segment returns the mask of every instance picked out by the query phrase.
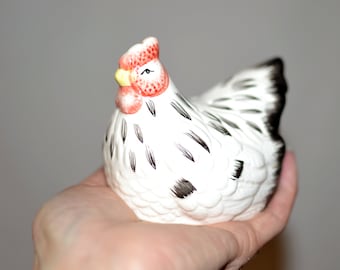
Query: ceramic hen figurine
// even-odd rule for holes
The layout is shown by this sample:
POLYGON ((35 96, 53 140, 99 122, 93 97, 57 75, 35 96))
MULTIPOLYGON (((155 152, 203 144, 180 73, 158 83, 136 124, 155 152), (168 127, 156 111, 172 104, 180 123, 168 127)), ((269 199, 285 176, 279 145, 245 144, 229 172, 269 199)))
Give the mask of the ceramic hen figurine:
POLYGON ((119 60, 119 68, 114 76, 120 87, 116 100, 117 109, 113 115, 105 136, 104 149, 105 168, 108 182, 114 191, 121 197, 140 219, 153 222, 168 223, 201 224, 215 223, 223 221, 248 219, 263 209, 269 196, 275 187, 285 149, 284 143, 278 132, 280 117, 284 106, 287 87, 283 73, 283 62, 277 58, 238 73, 229 80, 220 83, 199 97, 187 99, 178 91, 159 59, 159 48, 157 38, 150 37, 130 48, 119 60))

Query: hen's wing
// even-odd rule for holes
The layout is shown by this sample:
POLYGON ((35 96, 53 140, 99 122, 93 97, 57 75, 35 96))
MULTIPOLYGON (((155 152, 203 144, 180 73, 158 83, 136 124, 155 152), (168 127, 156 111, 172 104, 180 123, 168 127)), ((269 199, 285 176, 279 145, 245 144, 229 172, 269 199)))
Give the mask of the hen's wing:
POLYGON ((283 61, 279 58, 275 58, 251 68, 247 69, 238 73, 229 79, 217 85, 199 97, 193 99, 193 102, 199 107, 203 106, 206 111, 208 106, 212 112, 223 117, 224 115, 237 114, 247 121, 254 128, 260 128, 263 132, 267 132, 274 137, 278 136, 278 130, 281 114, 285 104, 285 94, 287 90, 287 85, 284 76, 284 66, 283 61))
POLYGON ((268 146, 270 158, 274 155, 278 165, 280 165, 284 151, 284 143, 279 133, 279 125, 282 111, 285 104, 285 96, 287 89, 287 84, 284 77, 284 66, 283 61, 279 58, 274 58, 251 68, 247 69, 238 73, 229 79, 217 85, 202 95, 191 100, 198 109, 202 111, 207 117, 211 119, 210 125, 215 128, 220 129, 225 129, 233 135, 250 144, 262 144, 263 141, 268 141, 268 146))

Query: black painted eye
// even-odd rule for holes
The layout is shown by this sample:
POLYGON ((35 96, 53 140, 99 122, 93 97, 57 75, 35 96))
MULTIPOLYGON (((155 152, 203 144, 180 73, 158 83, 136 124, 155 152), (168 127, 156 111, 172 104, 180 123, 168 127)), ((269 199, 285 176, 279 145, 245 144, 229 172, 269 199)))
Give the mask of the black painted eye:
POLYGON ((141 74, 142 76, 144 73, 149 74, 152 72, 155 72, 147 68, 144 70, 143 71, 141 74))

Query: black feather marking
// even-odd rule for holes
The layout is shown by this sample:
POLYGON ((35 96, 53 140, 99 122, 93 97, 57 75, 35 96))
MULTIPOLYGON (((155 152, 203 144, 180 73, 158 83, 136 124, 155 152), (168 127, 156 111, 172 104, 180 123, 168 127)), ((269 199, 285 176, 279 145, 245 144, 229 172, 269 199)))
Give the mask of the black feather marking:
POLYGON ((233 98, 236 100, 240 100, 238 101, 243 100, 260 100, 258 97, 250 95, 239 95, 233 98))
POLYGON ((251 127, 257 131, 261 133, 262 133, 262 131, 260 127, 254 123, 250 121, 245 122, 251 127))
POLYGON ((222 97, 220 98, 214 99, 213 102, 224 102, 232 99, 229 97, 222 97))
POLYGON ((105 142, 109 141, 108 140, 108 135, 110 127, 111 126, 109 126, 106 131, 105 136, 105 142))
POLYGON ((171 101, 171 105, 180 115, 189 120, 191 120, 191 117, 187 111, 176 101, 171 101))
POLYGON ((121 135, 123 142, 124 144, 126 139, 127 133, 127 123, 125 119, 122 120, 121 131, 121 135))
POLYGON ((113 135, 110 140, 109 148, 110 152, 110 157, 112 160, 113 154, 113 135))
POLYGON ((246 99, 255 100, 260 100, 258 97, 250 95, 243 95, 246 99))
POLYGON ((130 166, 133 172, 136 172, 136 157, 134 152, 130 151, 129 154, 129 158, 130 166))
POLYGON ((221 125, 216 124, 212 122, 209 122, 209 125, 217 131, 224 135, 229 136, 231 136, 230 132, 224 127, 221 125))
POLYGON ((262 111, 257 109, 243 109, 245 110, 240 110, 241 113, 256 114, 262 113, 262 111))
POLYGON ((142 144, 143 142, 143 136, 142 131, 139 125, 138 124, 134 124, 134 128, 135 134, 138 139, 142 144))
POLYGON ((226 107, 227 109, 231 109, 230 107, 218 105, 213 103, 226 102, 232 100, 236 101, 251 100, 259 100, 259 98, 255 96, 244 94, 245 95, 241 94, 243 95, 239 95, 231 97, 224 97, 218 98, 213 100, 213 102, 212 106, 216 106, 218 108, 222 108, 222 109, 226 107))
POLYGON ((221 121, 218 117, 211 113, 207 111, 203 111, 203 115, 204 114, 209 118, 212 120, 216 121, 220 123, 221 123, 221 121))
POLYGON ((189 101, 182 95, 178 92, 176 94, 181 101, 188 107, 191 109, 193 109, 193 108, 189 101))
POLYGON ((210 104, 210 106, 217 109, 228 110, 232 110, 232 108, 228 106, 221 105, 215 104, 210 104))
POLYGON ((248 79, 242 79, 244 80, 237 81, 233 84, 233 88, 237 90, 243 90, 248 89, 254 87, 256 87, 255 80, 250 78, 246 78, 248 79))
POLYGON ((244 79, 237 82, 236 83, 246 84, 247 83, 251 83, 255 80, 251 78, 246 78, 248 79, 244 79))
POLYGON ((197 190, 190 181, 187 180, 183 178, 178 181, 177 182, 171 190, 174 195, 178 198, 183 199, 191 194, 195 191, 197 190))
POLYGON ((192 131, 191 131, 187 133, 184 133, 188 136, 201 146, 209 153, 210 153, 210 150, 208 146, 204 140, 194 132, 192 131))
POLYGON ((185 157, 193 162, 195 162, 194 158, 190 151, 186 149, 186 148, 179 144, 176 145, 177 147, 182 153, 185 157))
POLYGON ((156 115, 155 105, 153 101, 152 100, 148 100, 145 102, 147 107, 151 114, 155 117, 156 115))
POLYGON ((255 87, 258 85, 255 84, 245 84, 240 86, 236 89, 239 90, 243 90, 255 87))
POLYGON ((150 165, 155 169, 156 169, 156 163, 153 151, 151 150, 149 146, 146 146, 146 152, 145 150, 146 156, 146 157, 150 165))
POLYGON ((233 128, 238 129, 239 129, 239 126, 233 122, 229 120, 222 117, 221 116, 221 120, 228 125, 233 128))
POLYGON ((236 180, 240 178, 243 170, 244 164, 244 162, 240 160, 235 160, 235 165, 234 163, 235 168, 232 174, 232 178, 230 179, 235 180, 236 180))

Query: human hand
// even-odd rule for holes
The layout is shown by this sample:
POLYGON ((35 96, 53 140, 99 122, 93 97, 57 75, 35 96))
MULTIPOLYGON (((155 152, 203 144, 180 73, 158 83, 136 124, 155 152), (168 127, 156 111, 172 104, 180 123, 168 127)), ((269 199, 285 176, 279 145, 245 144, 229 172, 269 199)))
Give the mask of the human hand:
POLYGON ((33 226, 33 236, 35 248, 34 270, 71 270, 146 269, 186 269, 209 270, 217 269, 236 270, 246 263, 262 246, 283 230, 290 215, 297 191, 297 180, 295 159, 292 153, 288 152, 285 156, 277 190, 265 210, 248 221, 235 221, 216 224, 208 226, 199 226, 168 224, 158 224, 140 221, 119 197, 107 186, 103 169, 99 170, 81 183, 67 189, 46 203, 36 217, 33 226))

